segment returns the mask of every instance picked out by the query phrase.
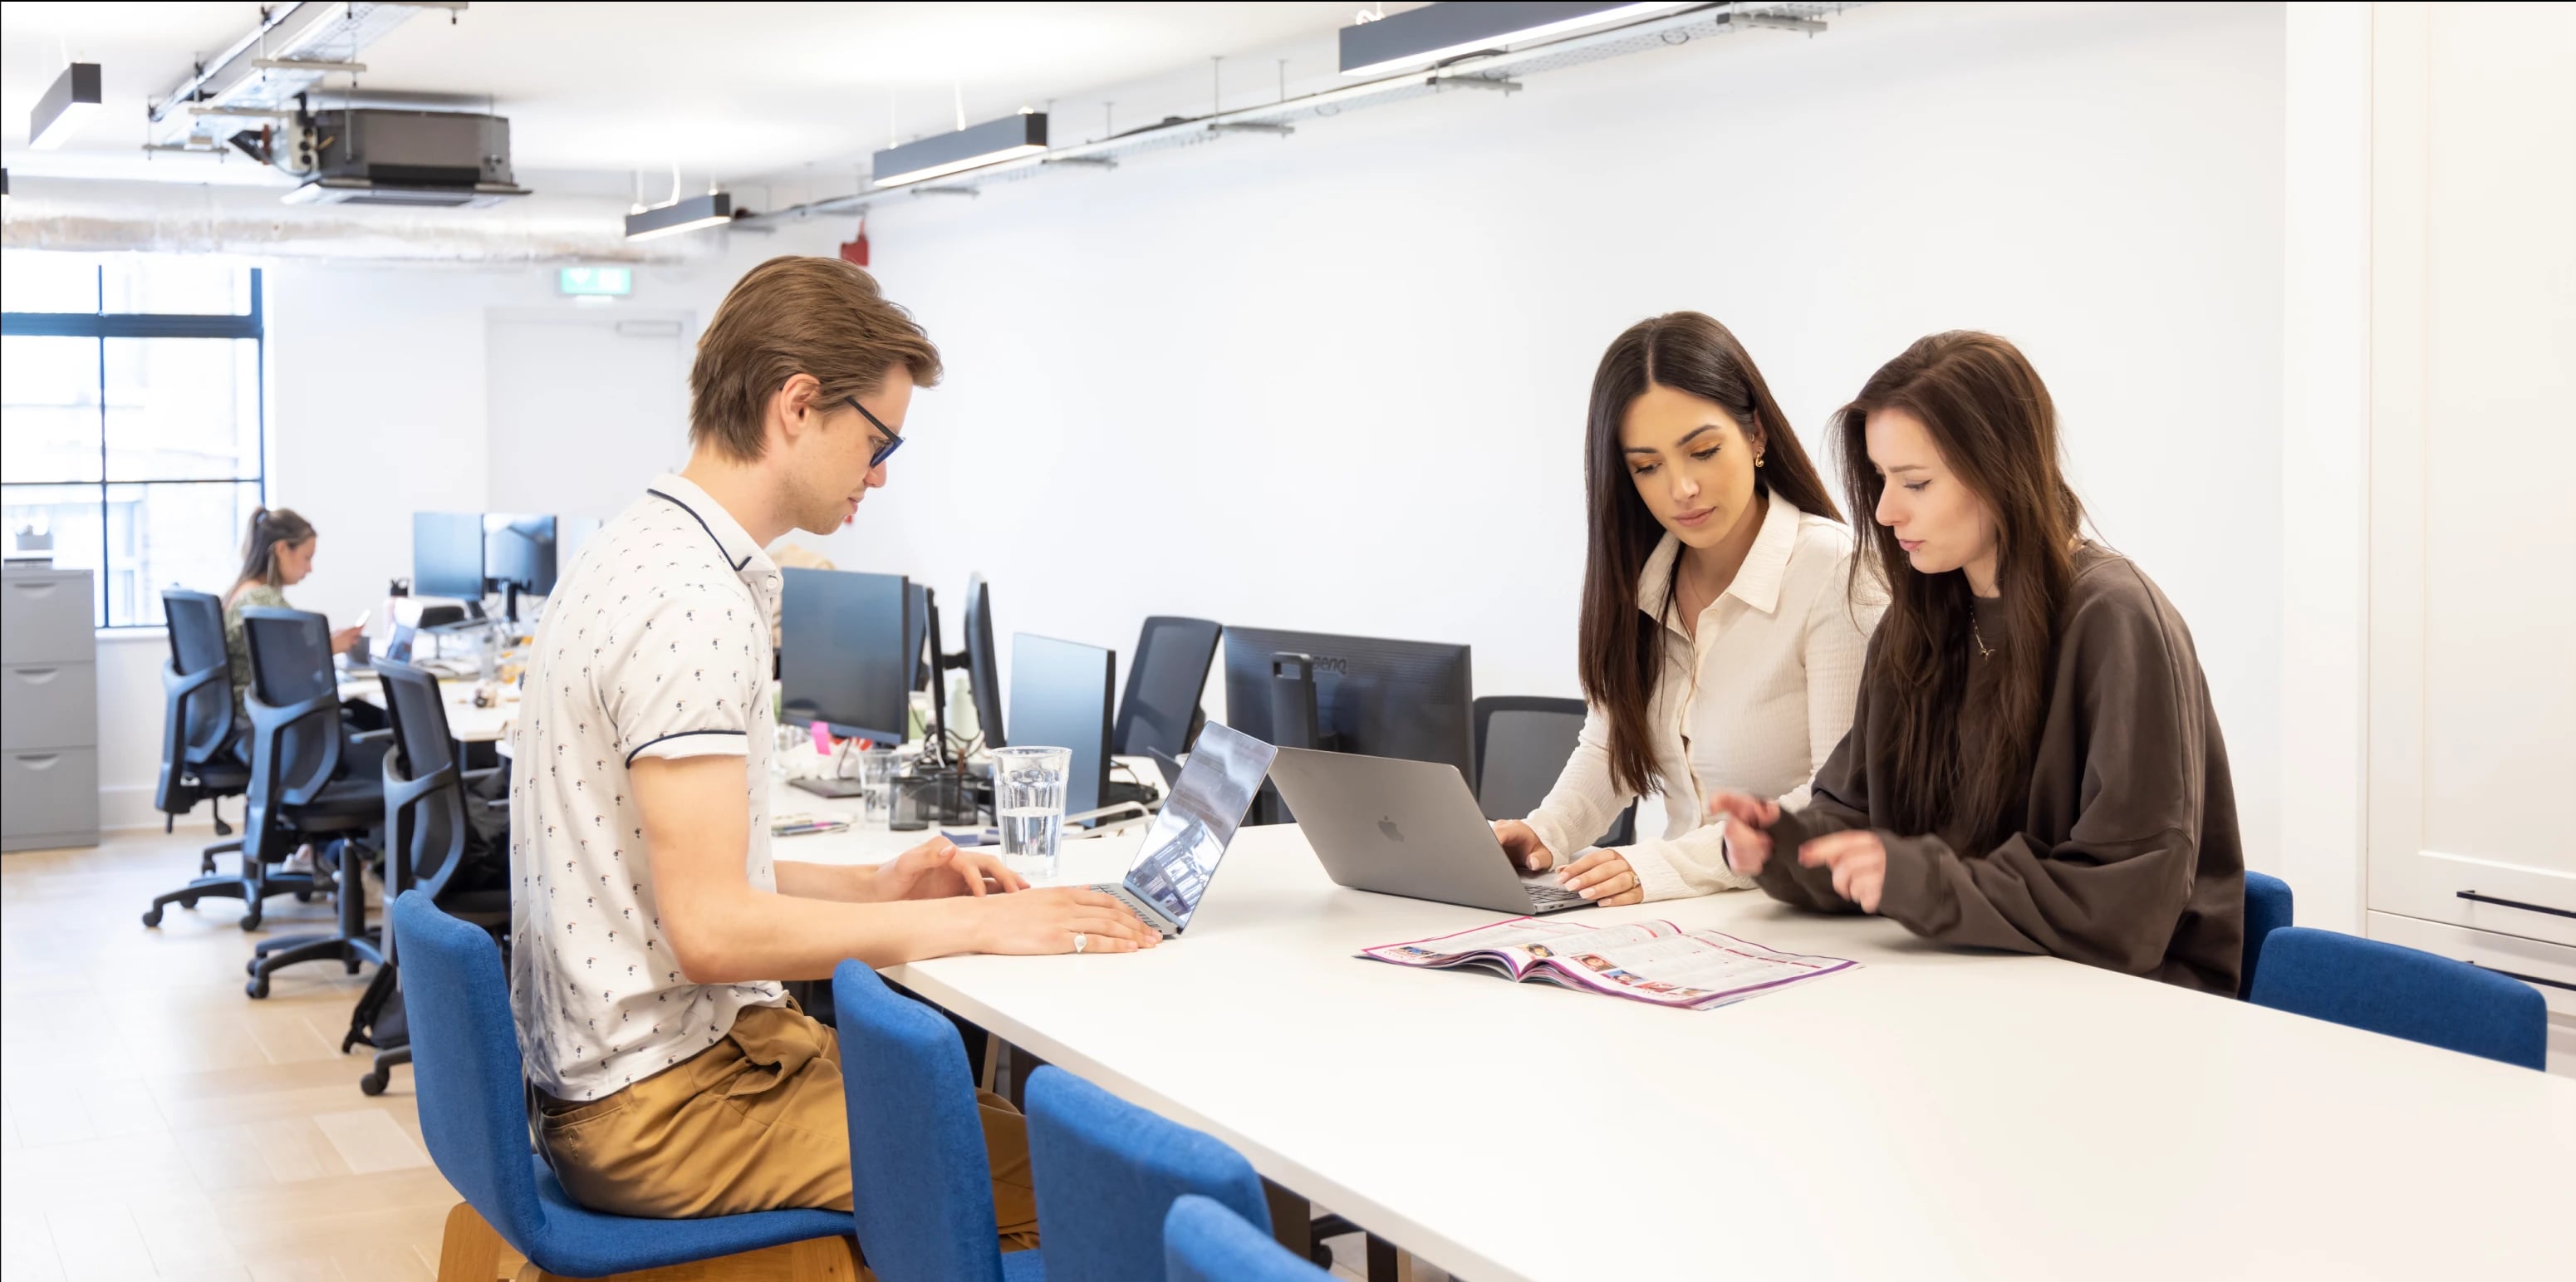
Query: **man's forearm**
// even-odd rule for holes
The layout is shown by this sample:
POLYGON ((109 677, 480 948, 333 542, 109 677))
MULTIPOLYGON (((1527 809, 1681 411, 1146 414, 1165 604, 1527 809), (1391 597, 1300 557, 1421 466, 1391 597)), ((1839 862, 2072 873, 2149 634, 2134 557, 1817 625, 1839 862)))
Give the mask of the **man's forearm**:
POLYGON ((714 894, 675 915, 665 908, 665 924, 686 980, 706 984, 826 978, 841 960, 855 957, 874 968, 973 950, 981 901, 965 898, 874 903, 848 903, 756 891, 745 885, 735 892, 714 894))
POLYGON ((879 897, 872 893, 879 865, 828 865, 794 861, 777 861, 772 865, 779 894, 800 898, 846 902, 871 902, 879 897))

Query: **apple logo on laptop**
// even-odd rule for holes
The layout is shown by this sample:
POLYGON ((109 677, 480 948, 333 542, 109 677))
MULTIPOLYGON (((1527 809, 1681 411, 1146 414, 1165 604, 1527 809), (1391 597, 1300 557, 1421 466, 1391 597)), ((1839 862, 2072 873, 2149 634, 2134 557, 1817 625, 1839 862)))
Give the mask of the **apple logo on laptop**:
POLYGON ((1404 837, 1398 825, 1388 818, 1382 818, 1377 825, 1379 829, 1388 839, 1399 842, 1403 841, 1404 837))

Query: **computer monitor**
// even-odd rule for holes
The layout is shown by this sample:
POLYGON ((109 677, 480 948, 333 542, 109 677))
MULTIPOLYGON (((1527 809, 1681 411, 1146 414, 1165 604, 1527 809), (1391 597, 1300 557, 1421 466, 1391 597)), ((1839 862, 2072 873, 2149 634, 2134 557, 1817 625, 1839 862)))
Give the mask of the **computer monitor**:
POLYGON ((1006 746, 1003 696, 998 671, 998 651, 995 643, 989 585, 978 576, 970 576, 964 616, 966 666, 980 732, 988 749, 1006 746))
POLYGON ((931 607, 930 590, 925 584, 913 583, 908 586, 909 611, 905 647, 910 666, 907 670, 910 690, 935 690, 940 678, 935 666, 924 662, 925 657, 936 658, 939 639, 929 633, 936 620, 931 607))
POLYGON ((1078 814, 1098 809, 1108 782, 1115 651, 1024 633, 1014 637, 1014 668, 1008 711, 1013 743, 1020 746, 1063 746, 1072 751, 1065 801, 1066 814, 1078 814))
POLYGON ((1452 764, 1468 779, 1474 780, 1471 651, 1468 645, 1389 640, 1230 626, 1225 631, 1226 721, 1237 730, 1281 747, 1301 747, 1452 764), (1295 742, 1300 727, 1276 725, 1274 692, 1287 692, 1292 699, 1302 671, 1310 671, 1314 713, 1312 742, 1295 742), (1274 656, 1303 656, 1310 662, 1274 664, 1274 656))
POLYGON ((823 721, 836 736, 868 739, 888 747, 901 743, 909 720, 911 677, 917 662, 907 660, 904 644, 913 635, 910 586, 903 576, 791 568, 782 571, 780 678, 783 720, 795 725, 823 721))
POLYGON ((470 513, 416 512, 413 519, 414 560, 412 590, 415 595, 448 598, 479 603, 485 594, 485 542, 482 516, 470 513))
POLYGON ((496 589, 507 590, 514 606, 518 596, 546 597, 552 593, 558 576, 557 520, 553 515, 492 514, 482 516, 484 580, 496 589))

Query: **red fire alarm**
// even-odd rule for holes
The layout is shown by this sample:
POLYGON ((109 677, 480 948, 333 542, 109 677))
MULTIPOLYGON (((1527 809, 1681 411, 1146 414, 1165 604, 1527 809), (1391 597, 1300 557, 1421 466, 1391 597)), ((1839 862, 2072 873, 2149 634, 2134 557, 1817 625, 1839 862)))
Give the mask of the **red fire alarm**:
POLYGON ((865 219, 861 216, 853 241, 842 243, 839 247, 839 257, 855 266, 866 267, 869 263, 869 245, 865 233, 865 219))

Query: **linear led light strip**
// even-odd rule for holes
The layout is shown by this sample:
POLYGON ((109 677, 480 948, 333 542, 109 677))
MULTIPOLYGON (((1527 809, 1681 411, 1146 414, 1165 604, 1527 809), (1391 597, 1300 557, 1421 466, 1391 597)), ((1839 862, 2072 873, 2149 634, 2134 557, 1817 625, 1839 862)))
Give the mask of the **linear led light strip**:
POLYGON ((1445 27, 1460 30, 1460 39, 1442 46, 1400 53, 1341 71, 1344 76, 1366 76, 1435 65, 1451 58, 1564 35, 1589 28, 1634 20, 1700 5, 1692 0, 1680 2, 1592 5, 1476 3, 1433 5, 1344 29, 1345 47, 1355 32, 1371 37, 1390 27, 1431 26, 1423 35, 1433 38, 1445 27), (1543 11, 1577 10, 1551 20, 1515 26, 1532 9, 1543 11))

